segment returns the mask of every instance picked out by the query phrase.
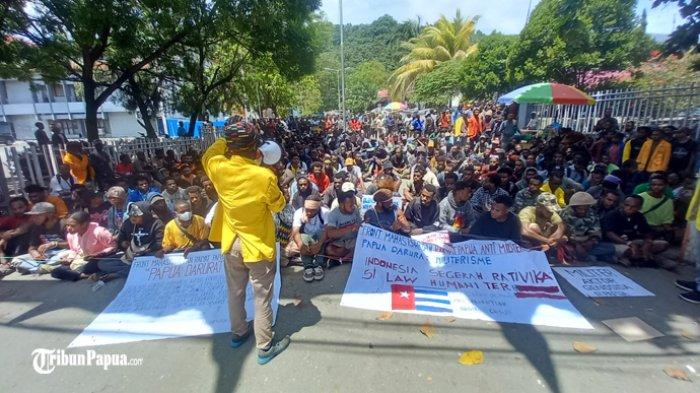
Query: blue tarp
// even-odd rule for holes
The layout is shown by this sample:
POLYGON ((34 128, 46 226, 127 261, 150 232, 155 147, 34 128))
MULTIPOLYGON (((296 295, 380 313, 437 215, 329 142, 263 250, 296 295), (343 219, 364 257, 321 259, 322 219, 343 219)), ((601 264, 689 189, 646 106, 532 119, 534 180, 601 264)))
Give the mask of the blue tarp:
MULTIPOLYGON (((185 130, 188 130, 189 124, 189 119, 166 118, 167 130, 167 134, 172 138, 177 138, 177 134, 178 122, 182 120, 185 130)), ((196 121, 195 125, 193 138, 199 138, 201 134, 200 130, 204 123, 203 121, 196 121)), ((212 124, 217 128, 225 126, 225 121, 213 121, 212 124)))

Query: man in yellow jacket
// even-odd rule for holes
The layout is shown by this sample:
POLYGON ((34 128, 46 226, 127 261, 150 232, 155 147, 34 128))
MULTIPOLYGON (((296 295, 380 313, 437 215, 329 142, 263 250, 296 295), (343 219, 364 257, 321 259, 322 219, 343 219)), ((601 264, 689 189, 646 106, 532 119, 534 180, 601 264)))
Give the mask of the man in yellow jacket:
POLYGON ((658 129, 654 129, 651 134, 650 138, 646 140, 642 146, 636 159, 639 171, 650 173, 661 171, 666 171, 670 162, 672 146, 671 143, 663 139, 662 131, 658 129))
POLYGON ((202 160, 203 166, 219 197, 217 212, 221 215, 215 219, 212 225, 210 238, 220 239, 222 252, 225 256, 230 316, 233 335, 231 342, 233 348, 240 347, 250 335, 251 329, 246 320, 245 293, 248 280, 252 283, 255 308, 255 315, 253 328, 258 350, 258 364, 266 364, 290 344, 289 336, 273 343, 271 302, 275 272, 275 226, 271 214, 281 211, 286 203, 283 195, 279 188, 275 174, 269 169, 258 164, 258 149, 259 141, 256 128, 251 124, 244 121, 235 123, 231 122, 225 126, 225 138, 217 140, 204 154, 202 160))

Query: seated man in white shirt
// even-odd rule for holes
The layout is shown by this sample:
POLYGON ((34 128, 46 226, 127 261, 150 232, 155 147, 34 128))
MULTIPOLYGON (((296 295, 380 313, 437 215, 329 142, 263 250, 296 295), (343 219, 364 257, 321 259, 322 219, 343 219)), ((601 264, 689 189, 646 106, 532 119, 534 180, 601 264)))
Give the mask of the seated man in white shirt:
POLYGON ((59 173, 52 177, 50 181, 50 194, 58 196, 65 200, 71 200, 71 188, 75 183, 75 182, 70 172, 70 166, 63 164, 59 164, 58 169, 59 169, 59 173))
POLYGON ((322 206, 321 199, 318 194, 312 194, 304 201, 304 206, 296 210, 293 214, 291 240, 287 251, 289 256, 289 248, 295 247, 299 251, 304 269, 303 276, 304 281, 309 282, 322 280, 324 276, 324 271, 321 265, 323 259, 319 254, 321 253, 325 239, 324 229, 325 225, 328 221, 328 215, 329 211, 326 207, 322 206))

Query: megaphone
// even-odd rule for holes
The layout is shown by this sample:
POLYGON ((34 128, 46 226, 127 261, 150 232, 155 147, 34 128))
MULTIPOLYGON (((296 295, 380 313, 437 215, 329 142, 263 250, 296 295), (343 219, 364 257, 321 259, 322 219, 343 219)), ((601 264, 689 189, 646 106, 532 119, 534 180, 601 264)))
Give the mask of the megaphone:
POLYGON ((258 148, 262 154, 262 163, 268 166, 272 166, 276 164, 281 160, 282 156, 282 150, 279 144, 271 140, 267 140, 258 148))

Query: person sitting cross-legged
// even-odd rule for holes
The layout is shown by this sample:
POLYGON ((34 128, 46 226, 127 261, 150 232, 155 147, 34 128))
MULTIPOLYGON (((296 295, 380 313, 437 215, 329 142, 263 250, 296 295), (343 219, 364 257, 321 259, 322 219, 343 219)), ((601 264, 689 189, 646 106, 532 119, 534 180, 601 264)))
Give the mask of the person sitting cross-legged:
POLYGON ((315 280, 322 280, 324 276, 324 271, 321 265, 322 261, 320 254, 322 250, 324 241, 324 226, 328 219, 328 209, 322 206, 321 199, 318 194, 312 194, 306 200, 303 207, 296 210, 293 217, 292 224, 292 242, 289 244, 295 246, 299 251, 304 269, 302 279, 307 282, 311 282, 315 280))
POLYGON ((537 247, 544 251, 548 251, 566 241, 565 232, 565 226, 561 218, 558 213, 560 210, 557 201, 557 197, 553 194, 548 192, 544 192, 537 197, 536 206, 529 206, 522 209, 518 214, 522 227, 522 231, 523 237, 530 246, 537 247))
POLYGON ((175 202, 175 207, 176 217, 168 222, 165 226, 162 243, 162 250, 156 255, 162 257, 162 254, 177 251, 183 251, 186 258, 189 252, 208 249, 209 245, 208 237, 209 231, 204 221, 203 217, 193 214, 189 201, 181 200, 175 202))
POLYGON ((576 192, 570 199, 569 204, 562 212, 561 217, 565 224, 568 240, 567 245, 576 259, 582 261, 590 260, 594 261, 598 259, 607 262, 611 262, 615 254, 615 251, 611 244, 600 242, 602 236, 599 216, 593 207, 596 203, 596 199, 587 192, 576 192))
POLYGON ((676 267, 676 262, 659 255, 668 249, 669 243, 665 240, 655 239, 653 232, 644 215, 640 211, 644 199, 638 195, 631 195, 625 199, 620 209, 616 209, 605 216, 601 224, 604 235, 607 241, 613 243, 619 263, 626 266, 656 267, 660 265, 665 268, 672 269, 676 267))
POLYGON ((352 258, 359 228, 362 223, 362 218, 357 204, 355 194, 351 191, 339 193, 337 197, 338 205, 329 212, 328 219, 325 230, 325 235, 328 241, 325 252, 330 258, 347 259, 352 258))
POLYGON ((90 273, 97 271, 98 262, 107 258, 116 251, 116 242, 109 230, 90 220, 90 216, 88 212, 80 210, 69 215, 66 221, 66 240, 68 249, 60 252, 58 255, 61 265, 48 268, 52 277, 63 280, 76 281, 88 277, 90 273))
POLYGON ((67 244, 64 239, 65 233, 64 222, 57 215, 55 206, 48 202, 37 202, 26 215, 30 216, 31 225, 28 230, 29 235, 28 254, 19 255, 14 257, 11 262, 18 272, 25 274, 42 272, 47 274, 50 270, 40 269, 43 265, 54 266, 60 263, 59 259, 55 256, 62 250, 67 248, 67 244))

